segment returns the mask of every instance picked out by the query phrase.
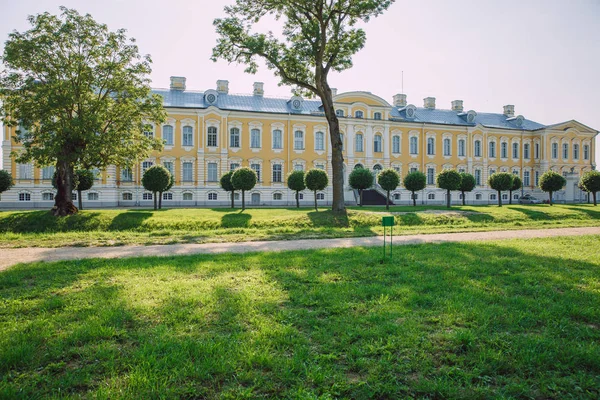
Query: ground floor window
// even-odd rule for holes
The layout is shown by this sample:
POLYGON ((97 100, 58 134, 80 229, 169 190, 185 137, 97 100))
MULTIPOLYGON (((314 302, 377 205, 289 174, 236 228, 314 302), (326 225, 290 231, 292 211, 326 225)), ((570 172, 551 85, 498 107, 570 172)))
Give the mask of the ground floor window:
POLYGON ((482 194, 478 193, 477 193, 475 197, 476 197, 476 200, 482 200, 482 194))
POLYGON ((122 200, 125 201, 129 201, 133 200, 133 196, 132 193, 123 193, 122 196, 122 200))
POLYGON ((282 197, 282 193, 274 193, 273 196, 273 200, 280 201, 278 200, 282 200, 283 196, 282 197))
POLYGON ((428 200, 435 200, 435 193, 429 193, 428 196, 428 200))
POLYGON ((325 194, 323 193, 317 193, 317 200, 324 200, 325 198, 325 194))
POLYGON ((88 193, 88 195, 87 196, 89 201, 95 201, 99 200, 99 196, 98 193, 88 193))
POLYGON ((393 198, 395 200, 400 200, 401 198, 401 194, 399 193, 394 193, 393 198))
POLYGON ((54 194, 52 193, 43 193, 42 196, 42 200, 45 201, 53 201, 54 199, 54 194))
POLYGON ((27 193, 19 193, 19 201, 31 201, 31 194, 27 193))
POLYGON ((169 192, 170 193, 163 193, 163 200, 173 200, 173 194, 169 192))
POLYGON ((502 196, 502 200, 508 200, 508 194, 503 194, 502 196))
POLYGON ((218 197, 217 193, 216 193, 212 192, 214 193, 209 193, 208 196, 208 200, 211 201, 215 201, 219 198, 218 197))
POLYGON ((143 200, 152 200, 153 198, 153 194, 151 193, 143 193, 143 200))
POLYGON ((490 200, 497 200, 497 195, 495 194, 490 194, 490 200))
POLYGON ((518 200, 519 199, 519 195, 518 194, 514 194, 513 196, 513 200, 518 200))
POLYGON ((186 201, 192 201, 193 199, 193 194, 191 193, 183 193, 183 200, 186 201))

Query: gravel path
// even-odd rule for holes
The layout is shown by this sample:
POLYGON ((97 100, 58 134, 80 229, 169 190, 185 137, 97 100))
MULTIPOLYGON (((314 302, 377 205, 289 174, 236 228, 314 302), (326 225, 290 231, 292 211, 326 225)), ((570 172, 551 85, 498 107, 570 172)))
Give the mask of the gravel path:
MULTIPOLYGON (((77 247, 0 249, 0 272, 15 264, 43 261, 53 261, 92 258, 124 258, 131 257, 231 253, 242 253, 262 251, 280 251, 331 248, 345 248, 359 246, 381 246, 383 242, 383 236, 369 237, 330 239, 312 239, 288 241, 264 241, 229 243, 184 244, 140 246, 106 247, 77 247)), ((394 236, 394 245, 491 240, 540 238, 561 236, 600 235, 600 227, 582 227, 578 228, 569 228, 475 232, 394 236)))

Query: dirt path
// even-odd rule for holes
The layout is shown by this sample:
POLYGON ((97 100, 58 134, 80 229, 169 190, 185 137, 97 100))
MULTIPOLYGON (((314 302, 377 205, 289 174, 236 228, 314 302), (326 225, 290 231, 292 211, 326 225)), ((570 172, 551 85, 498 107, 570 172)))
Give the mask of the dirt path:
MULTIPOLYGON (((53 261, 92 258, 125 258, 132 257, 230 253, 243 253, 261 251, 280 251, 331 248, 345 248, 359 246, 380 246, 383 242, 383 236, 369 237, 330 239, 314 239, 287 241, 265 241, 229 243, 184 244, 166 245, 110 247, 92 247, 32 248, 0 249, 0 272, 15 264, 43 261, 53 261)), ((394 245, 491 240, 540 238, 561 236, 600 235, 600 227, 581 227, 575 228, 475 232, 394 236, 394 245)))

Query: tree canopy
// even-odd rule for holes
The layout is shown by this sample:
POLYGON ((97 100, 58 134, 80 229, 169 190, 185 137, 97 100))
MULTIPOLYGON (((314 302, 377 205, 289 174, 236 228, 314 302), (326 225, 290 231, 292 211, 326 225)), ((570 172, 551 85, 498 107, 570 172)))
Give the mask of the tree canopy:
POLYGON ((225 7, 225 17, 214 20, 218 39, 212 55, 213 60, 223 59, 229 62, 246 64, 246 72, 253 73, 257 71, 259 58, 278 77, 281 85, 292 85, 296 93, 319 97, 323 104, 323 109, 329 125, 331 142, 333 183, 333 196, 332 209, 335 214, 345 213, 343 186, 343 158, 339 122, 334 110, 332 93, 328 80, 330 71, 340 72, 352 67, 352 56, 365 46, 366 34, 358 25, 384 12, 394 0, 257 0, 236 0, 233 5, 225 7), (252 32, 255 25, 273 17, 283 22, 282 34, 252 32))
POLYGON ((295 191, 295 196, 297 208, 299 208, 299 192, 306 189, 305 179, 305 175, 304 171, 300 170, 294 170, 288 175, 287 180, 287 185, 289 189, 295 191))
POLYGON ((0 193, 1 193, 8 190, 14 185, 14 181, 11 174, 8 171, 4 170, 0 170, 0 193))
POLYGON ((32 29, 24 32, 11 32, 6 42, 2 59, 5 69, 0 75, 0 94, 4 100, 0 110, 5 123, 10 126, 19 125, 16 139, 22 147, 16 161, 24 163, 34 160, 40 165, 55 165, 58 175, 54 214, 66 215, 77 211, 71 200, 73 168, 104 169, 110 165, 130 166, 153 150, 161 150, 161 141, 143 135, 144 128, 148 122, 161 123, 166 117, 160 96, 151 94, 149 74, 151 61, 149 56, 141 56, 133 39, 129 40, 122 29, 111 32, 106 25, 98 23, 89 15, 81 15, 75 10, 61 7, 61 15, 45 13, 27 17, 32 29))
POLYGON ((390 168, 391 169, 386 169, 380 172, 377 178, 378 182, 382 189, 386 191, 386 209, 389 210, 389 197, 390 191, 394 190, 399 186, 400 182, 400 178, 398 174, 395 170, 390 168))
POLYGON ((403 180, 403 184, 406 189, 412 192, 413 206, 416 206, 416 199, 415 192, 422 190, 426 187, 426 175, 419 171, 415 171, 407 174, 403 180))
POLYGON ((311 190, 314 194, 315 210, 318 211, 317 204, 317 192, 325 189, 329 185, 329 180, 327 175, 325 171, 321 169, 316 168, 308 171, 305 175, 305 184, 307 189, 311 190))
POLYGON ((600 171, 593 170, 585 173, 580 179, 580 185, 588 192, 592 194, 593 198, 593 203, 595 207, 597 204, 597 192, 600 191, 600 171))
POLYGON ((437 176, 436 181, 439 188, 447 190, 447 207, 450 208, 451 206, 451 191, 459 189, 461 184, 461 176, 456 170, 452 169, 448 169, 440 172, 437 176))
POLYGON ((360 201, 359 205, 362 207, 363 206, 362 195, 363 190, 368 189, 372 187, 374 179, 373 174, 371 171, 365 168, 361 168, 359 167, 352 170, 349 176, 349 183, 350 187, 354 189, 359 191, 359 197, 360 201))
POLYGON ((501 192, 510 190, 513 184, 514 175, 506 172, 499 172, 491 175, 488 179, 488 183, 490 187, 498 192, 498 204, 501 208, 502 205, 501 192))
POLYGON ((563 176, 556 172, 551 170, 547 170, 540 178, 539 183, 539 187, 544 191, 549 193, 549 204, 551 205, 553 204, 553 200, 552 196, 553 192, 560 190, 566 185, 566 180, 563 176))

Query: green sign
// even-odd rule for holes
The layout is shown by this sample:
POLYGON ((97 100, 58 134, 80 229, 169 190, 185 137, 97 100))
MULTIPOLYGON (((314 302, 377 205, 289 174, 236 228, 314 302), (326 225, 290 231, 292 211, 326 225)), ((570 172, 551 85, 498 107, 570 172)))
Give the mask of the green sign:
POLYGON ((382 217, 382 226, 386 227, 389 226, 394 226, 395 224, 395 220, 393 216, 389 216, 387 217, 382 217))

